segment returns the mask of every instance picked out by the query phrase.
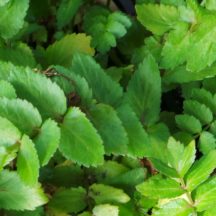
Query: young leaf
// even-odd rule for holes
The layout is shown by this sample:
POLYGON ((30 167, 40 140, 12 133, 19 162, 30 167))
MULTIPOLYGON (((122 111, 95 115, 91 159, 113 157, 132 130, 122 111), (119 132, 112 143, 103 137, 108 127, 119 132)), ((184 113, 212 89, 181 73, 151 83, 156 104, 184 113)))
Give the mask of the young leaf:
POLYGON ((0 21, 1 19, 0 28, 0 36, 5 39, 9 39, 15 35, 22 27, 24 23, 24 19, 26 15, 27 10, 29 5, 29 0, 12 0, 14 1, 9 1, 9 2, 3 5, 0 5, 0 21))
POLYGON ((15 172, 10 172, 6 170, 3 170, 0 174, 0 207, 5 209, 12 210, 33 210, 37 207, 46 204, 48 201, 48 199, 40 188, 32 188, 27 186, 23 183, 15 172))
POLYGON ((161 82, 160 73, 157 64, 152 56, 148 55, 144 60, 139 66, 137 70, 131 79, 128 86, 126 95, 126 99, 135 112, 142 120, 145 124, 149 125, 154 123, 158 120, 160 111, 161 93, 161 82))
POLYGON ((73 59, 72 65, 71 68, 73 72, 78 74, 86 79, 89 85, 92 90, 94 98, 99 102, 108 104, 115 105, 119 104, 121 97, 122 97, 123 91, 119 84, 112 80, 99 65, 100 64, 97 64, 93 58, 87 55, 81 54, 76 54, 73 59))
POLYGON ((94 125, 97 129, 101 136, 104 142, 104 145, 106 154, 112 154, 110 153, 117 154, 126 154, 127 152, 128 137, 120 119, 115 111, 111 106, 103 104, 99 104, 91 108, 90 112, 89 117, 94 125))
POLYGON ((198 102, 194 100, 185 100, 184 103, 184 111, 185 113, 193 116, 197 118, 201 123, 205 125, 205 124, 209 124, 213 119, 213 115, 210 109, 205 105, 198 102))
POLYGON ((17 97, 16 92, 13 86, 8 82, 4 80, 0 80, 0 97, 5 97, 9 99, 13 99, 17 97))
POLYGON ((160 4, 162 5, 156 4, 139 4, 141 5, 136 5, 136 10, 138 18, 138 19, 146 28, 152 32, 157 35, 161 35, 165 33, 167 31, 175 27, 177 23, 180 19, 179 13, 176 7, 160 4))
POLYGON ((199 146, 198 146, 200 151, 204 154, 206 154, 211 151, 211 150, 216 149, 216 140, 213 134, 210 133, 206 131, 203 131, 200 136, 199 142, 199 146))
POLYGON ((96 130, 87 118, 84 113, 83 113, 77 108, 70 108, 66 115, 65 114, 64 120, 61 126, 61 137, 60 144, 59 148, 62 153, 67 159, 72 160, 80 164, 87 166, 94 166, 99 165, 103 163, 104 147, 103 149, 102 141, 96 130))
POLYGON ((147 155, 149 155, 150 141, 147 134, 138 118, 129 105, 121 105, 117 110, 118 115, 120 118, 127 133, 129 140, 128 146, 127 149, 128 154, 134 157, 143 157, 147 155))
POLYGON ((74 54, 78 52, 85 53, 90 55, 94 55, 94 49, 90 47, 90 42, 91 38, 82 33, 78 34, 73 34, 67 35, 60 40, 51 45, 46 49, 45 56, 45 60, 43 63, 44 67, 47 67, 51 65, 61 65, 66 67, 70 67, 74 54))
POLYGON ((179 196, 183 194, 184 192, 184 191, 180 186, 180 184, 173 180, 168 178, 163 178, 162 176, 158 175, 157 175, 150 178, 146 181, 137 186, 136 189, 144 196, 146 196, 155 199, 171 198, 179 196))
POLYGON ((28 136, 24 135, 20 141, 21 143, 17 159, 17 170, 18 174, 23 182, 27 185, 34 186, 37 184, 39 175, 39 161, 36 149, 35 148, 34 144, 28 136))
POLYGON ((187 188, 189 191, 193 191, 196 187, 206 180, 216 167, 216 159, 215 161, 216 155, 216 150, 212 150, 212 151, 205 155, 194 164, 188 172, 186 176, 186 184, 187 188))
POLYGON ((117 203, 115 204, 122 203, 127 203, 130 199, 130 198, 123 190, 106 185, 100 184, 94 184, 90 186, 89 191, 89 196, 94 200, 96 204, 117 203))
POLYGON ((85 198, 86 200, 86 191, 84 188, 80 187, 79 188, 75 188, 63 189, 56 192, 53 196, 49 203, 49 207, 51 207, 58 210, 62 210, 63 212, 70 213, 77 213, 84 209, 86 209, 85 208, 87 204, 85 198))
POLYGON ((193 134, 200 133, 202 129, 202 126, 199 120, 194 117, 190 115, 184 114, 179 114, 181 115, 176 115, 175 119, 178 126, 181 130, 188 132, 193 134))
POLYGON ((84 2, 84 0, 62 0, 59 7, 57 11, 57 25, 58 29, 60 29, 64 27, 66 25, 70 23, 70 22, 73 18, 80 7, 84 2))
POLYGON ((156 210, 153 210, 153 216, 163 216, 167 215, 172 216, 187 216, 197 214, 193 211, 195 210, 183 199, 175 199, 161 206, 160 209, 156 210))
POLYGON ((195 200, 195 205, 198 212, 200 212, 214 207, 216 203, 216 177, 211 177, 208 181, 199 186, 193 193, 195 200))
POLYGON ((58 147, 60 139, 60 130, 58 127, 56 122, 50 119, 47 119, 43 124, 40 130, 40 132, 34 139, 35 147, 37 151, 41 166, 45 166, 49 161, 56 151, 58 147))
POLYGON ((195 159, 195 155, 196 151, 195 146, 195 142, 193 141, 185 147, 184 146, 184 145, 179 142, 176 141, 172 138, 170 138, 168 144, 167 149, 168 147, 168 160, 172 167, 176 170, 180 177, 184 177, 184 176, 187 172, 193 163, 195 159))
POLYGON ((0 98, 0 114, 1 116, 6 118, 12 122, 16 127, 20 129, 20 131, 26 134, 31 135, 39 128, 42 122, 41 116, 40 115, 37 109, 30 103, 25 100, 15 99, 0 98))
POLYGON ((119 216, 119 208, 116 206, 108 204, 101 204, 103 205, 98 205, 94 207, 93 211, 93 215, 96 216, 119 216))

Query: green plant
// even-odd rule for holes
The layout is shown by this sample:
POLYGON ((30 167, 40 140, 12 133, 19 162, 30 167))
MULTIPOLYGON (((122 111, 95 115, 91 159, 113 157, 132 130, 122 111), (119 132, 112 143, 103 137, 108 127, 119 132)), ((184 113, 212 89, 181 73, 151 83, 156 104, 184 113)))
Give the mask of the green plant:
POLYGON ((214 170, 216 166, 216 125, 215 115, 216 105, 215 96, 216 92, 215 81, 215 6, 214 1, 204 1, 200 4, 194 0, 162 0, 158 2, 145 0, 136 2, 137 18, 113 9, 113 1, 106 1, 106 6, 91 0, 0 0, 0 214, 6 216, 142 216, 146 215, 201 216, 215 216, 216 188, 214 170))

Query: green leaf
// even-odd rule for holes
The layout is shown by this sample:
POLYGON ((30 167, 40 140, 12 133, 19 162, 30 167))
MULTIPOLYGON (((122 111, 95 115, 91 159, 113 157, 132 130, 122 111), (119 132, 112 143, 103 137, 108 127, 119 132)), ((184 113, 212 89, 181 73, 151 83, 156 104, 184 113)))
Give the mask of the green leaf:
POLYGON ((143 157, 149 154, 150 142, 148 136, 141 123, 134 112, 133 111, 130 106, 126 105, 123 105, 117 109, 118 116, 119 116, 127 133, 129 139, 128 148, 127 150, 128 154, 134 157, 143 157))
POLYGON ((66 25, 70 23, 70 22, 76 14, 76 13, 80 7, 84 2, 84 0, 65 0, 61 1, 60 5, 57 11, 57 25, 58 29, 60 29, 64 27, 66 25))
POLYGON ((184 192, 184 191, 180 186, 180 184, 173 180, 168 178, 163 178, 162 176, 158 175, 151 177, 146 181, 137 186, 136 189, 144 196, 146 196, 150 198, 156 199, 171 198, 179 196, 183 194, 184 192))
POLYGON ((87 55, 81 54, 76 54, 73 59, 72 66, 71 68, 73 72, 78 74, 86 79, 93 93, 93 97, 99 102, 114 105, 120 104, 119 103, 123 93, 123 91, 119 84, 112 80, 105 72, 96 62, 93 58, 87 55))
POLYGON ((128 85, 126 96, 126 100, 128 101, 130 105, 138 116, 147 125, 155 123, 158 120, 160 111, 161 93, 161 82, 160 73, 157 64, 152 56, 148 55, 139 66, 137 70, 132 77, 128 85))
POLYGON ((185 100, 184 103, 184 112, 195 117, 200 120, 201 123, 205 125, 205 124, 209 124, 213 119, 213 115, 210 109, 205 105, 198 102, 194 100, 185 100))
POLYGON ((127 152, 128 137, 120 119, 115 111, 111 106, 103 104, 98 104, 91 108, 90 112, 89 117, 94 125, 97 129, 103 140, 106 154, 126 154, 127 152))
POLYGON ((181 115, 176 115, 175 119, 178 127, 182 130, 187 132, 190 133, 194 134, 199 133, 201 132, 202 128, 200 121, 194 117, 190 115, 184 114, 179 114, 181 115))
POLYGON ((0 97, 5 97, 9 99, 13 99, 17 97, 16 92, 13 86, 8 82, 4 80, 0 80, 0 97))
POLYGON ((58 210, 62 210, 63 212, 72 213, 77 213, 84 209, 86 209, 85 208, 87 204, 85 198, 86 200, 86 191, 84 188, 80 187, 79 188, 75 188, 63 189, 56 192, 53 196, 48 205, 53 208, 58 210))
POLYGON ((9 2, 5 4, 0 6, 0 21, 1 19, 0 28, 0 36, 5 39, 8 39, 14 36, 22 27, 24 23, 24 19, 29 5, 29 0, 12 0, 14 1, 9 1, 9 2))
POLYGON ((187 174, 186 178, 186 182, 187 188, 189 191, 193 191, 196 187, 206 180, 216 167, 216 163, 215 159, 216 155, 216 150, 212 150, 207 154, 197 161, 196 161, 187 174))
POLYGON ((33 134, 40 126, 42 122, 41 116, 36 108, 32 106, 33 105, 25 100, 15 99, 0 98, 0 114, 1 116, 6 118, 12 122, 16 127, 20 129, 20 131, 29 135, 33 135, 33 134))
POLYGON ((56 151, 58 147, 60 139, 60 130, 58 127, 56 122, 50 119, 47 119, 43 124, 38 135, 34 138, 35 147, 37 151, 41 166, 45 166, 49 161, 56 151))
POLYGON ((167 31, 175 27, 177 23, 180 19, 179 13, 176 7, 160 4, 139 4, 141 5, 136 5, 136 10, 138 18, 138 19, 146 28, 152 32, 157 35, 161 35, 165 33, 167 31))
POLYGON ((208 10, 212 10, 215 11, 216 9, 216 2, 213 0, 204 0, 202 3, 202 5, 206 5, 205 6, 208 10))
POLYGON ((197 214, 193 211, 195 210, 183 199, 176 199, 174 200, 169 202, 161 206, 162 207, 158 210, 153 210, 153 216, 167 216, 165 215, 174 216, 187 216, 197 214))
POLYGON ((206 154, 210 151, 216 148, 216 140, 213 134, 210 133, 206 131, 203 131, 200 136, 199 142, 199 146, 198 146, 200 151, 204 154, 206 154))
POLYGON ((44 211, 42 207, 37 207, 39 208, 35 208, 37 209, 33 211, 7 211, 7 216, 44 216, 44 211))
POLYGON ((216 209, 214 208, 210 208, 212 209, 208 209, 208 210, 204 212, 202 216, 212 216, 216 214, 216 209))
POLYGON ((22 138, 18 155, 17 160, 17 170, 18 174, 23 182, 27 185, 34 186, 37 184, 39 175, 39 161, 36 149, 35 148, 34 144, 30 138, 28 136, 24 135, 22 138))
POLYGON ((94 200, 96 204, 117 203, 115 204, 121 203, 125 203, 129 202, 130 198, 123 190, 106 185, 100 184, 94 184, 90 186, 89 191, 89 196, 94 200))
POLYGON ((168 147, 168 160, 172 167, 175 168, 175 169, 180 177, 184 177, 184 176, 190 168, 194 162, 195 160, 195 156, 196 152, 195 143, 194 141, 190 142, 187 146, 184 146, 182 143, 178 142, 172 138, 170 138, 168 144, 167 149, 168 147))
POLYGON ((66 100, 65 96, 62 90, 54 83, 44 76, 40 74, 34 72, 28 68, 17 67, 9 63, 0 63, 0 70, 5 72, 0 74, 0 78, 9 81, 13 85, 16 90, 18 97, 26 99, 34 105, 40 111, 41 115, 45 118, 49 117, 58 118, 66 112, 66 106, 67 108, 66 100))
POLYGON ((119 211, 118 207, 113 205, 107 204, 101 204, 103 205, 98 205, 94 207, 93 211, 93 215, 96 216, 119 216, 119 211))
POLYGON ((51 45, 46 49, 45 55, 45 59, 43 63, 44 67, 47 67, 51 65, 61 65, 66 67, 70 67, 74 54, 78 52, 85 53, 90 55, 94 55, 94 49, 90 47, 90 42, 91 38, 82 33, 79 34, 71 34, 64 36, 61 40, 57 41, 51 45))
POLYGON ((60 147, 59 145, 60 150, 65 157, 78 163, 87 166, 94 166, 99 165, 103 163, 103 158, 104 150, 101 139, 96 130, 90 122, 86 117, 85 114, 80 111, 79 108, 70 108, 66 115, 65 114, 64 120, 61 126, 61 134, 60 147))
POLYGON ((37 207, 46 204, 48 200, 47 198, 43 192, 40 188, 31 188, 27 186, 23 183, 15 172, 10 172, 6 170, 3 170, 0 174, 0 207, 4 209, 13 210, 33 210, 37 207))
POLYGON ((104 53, 105 53, 110 50, 111 47, 115 47, 117 45, 116 40, 117 38, 121 38, 127 33, 127 29, 131 26, 131 22, 129 18, 124 14, 119 11, 113 12, 111 13, 110 11, 103 7, 99 6, 92 6, 87 12, 84 17, 84 29, 86 33, 91 35, 92 37, 92 44, 99 52, 104 53))
POLYGON ((1 61, 9 61, 16 65, 21 66, 28 66, 32 68, 36 66, 36 62, 33 55, 31 48, 26 44, 20 42, 18 43, 13 44, 10 46, 0 46, 0 57, 1 61))
POLYGON ((193 193, 195 200, 195 205, 198 212, 210 209, 210 208, 214 208, 216 203, 216 177, 211 177, 210 179, 198 187, 193 193))

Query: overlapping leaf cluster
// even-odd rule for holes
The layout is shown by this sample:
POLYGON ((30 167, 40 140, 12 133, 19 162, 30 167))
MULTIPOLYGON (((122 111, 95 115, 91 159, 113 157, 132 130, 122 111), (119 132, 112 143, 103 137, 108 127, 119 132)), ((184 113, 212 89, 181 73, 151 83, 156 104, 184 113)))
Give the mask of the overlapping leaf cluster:
POLYGON ((5 0, 0 2, 0 214, 7 216, 67 216, 71 215, 84 216, 129 216, 160 215, 187 216, 196 215, 211 216, 215 215, 216 193, 216 182, 214 172, 216 165, 216 127, 215 46, 215 1, 204 1, 200 4, 194 0, 182 1, 171 1, 163 0, 159 2, 137 1, 136 9, 138 17, 130 17, 126 14, 117 10, 112 1, 107 1, 107 6, 88 0, 5 0))

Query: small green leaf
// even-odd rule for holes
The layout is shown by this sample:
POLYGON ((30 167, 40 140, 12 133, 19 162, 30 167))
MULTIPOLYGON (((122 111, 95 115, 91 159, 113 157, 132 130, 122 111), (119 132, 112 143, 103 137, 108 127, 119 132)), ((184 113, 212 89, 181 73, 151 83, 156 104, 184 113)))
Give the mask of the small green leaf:
POLYGON ((78 52, 85 53, 90 55, 94 55, 94 49, 90 47, 90 42, 91 38, 82 33, 78 34, 72 34, 64 36, 61 40, 57 41, 46 49, 45 56, 45 60, 43 63, 44 67, 47 67, 51 65, 61 65, 66 67, 70 66, 73 58, 74 54, 78 52))
POLYGON ((139 192, 144 196, 146 196, 155 199, 171 198, 179 196, 183 194, 184 192, 184 191, 180 186, 180 184, 173 180, 168 178, 163 178, 162 176, 158 175, 157 175, 150 178, 146 181, 142 183, 136 187, 139 192))
POLYGON ((119 216, 119 208, 116 206, 108 204, 101 204, 103 205, 98 205, 94 207, 93 211, 93 215, 96 216, 119 216))
POLYGON ((206 131, 203 131, 200 136, 199 142, 199 146, 198 146, 200 151, 204 154, 206 154, 210 151, 216 148, 216 140, 213 134, 210 133, 206 131))
POLYGON ((53 196, 48 205, 53 208, 59 210, 61 210, 66 213, 77 213, 84 209, 86 209, 85 208, 87 204, 85 198, 86 200, 86 191, 84 188, 80 187, 79 188, 75 188, 63 189, 56 192, 53 196))
POLYGON ((141 5, 136 5, 136 10, 138 18, 138 19, 146 28, 152 32, 157 35, 161 35, 165 33, 167 31, 175 27, 177 23, 180 19, 179 13, 176 7, 160 4, 139 4, 141 5))
POLYGON ((202 127, 200 121, 194 117, 190 115, 184 114, 179 114, 181 115, 176 115, 175 119, 178 127, 182 130, 193 134, 200 133, 202 129, 202 127))
POLYGON ((188 172, 186 176, 186 186, 189 191, 193 191, 196 187, 206 180, 216 167, 216 159, 215 161, 216 155, 216 150, 212 150, 207 154, 205 155, 195 163, 194 164, 188 172))
POLYGON ((130 198, 123 190, 106 185, 100 184, 94 184, 90 186, 89 191, 89 195, 96 203, 97 204, 115 203, 117 204, 120 203, 127 203, 130 199, 130 198))
POLYGON ((18 155, 17 160, 17 170, 18 174, 23 182, 25 182, 26 185, 34 186, 37 184, 39 175, 39 161, 36 149, 35 148, 34 144, 31 139, 27 136, 25 134, 22 138, 18 155))
POLYGON ((0 97, 5 97, 9 99, 13 99, 17 97, 16 92, 14 88, 9 82, 2 80, 0 80, 0 97))
POLYGON ((49 161, 56 151, 58 147, 60 139, 60 130, 58 127, 56 122, 50 119, 47 119, 43 124, 38 135, 34 138, 35 147, 37 151, 41 166, 45 166, 49 161))
POLYGON ((60 144, 59 148, 62 153, 67 159, 72 160, 80 164, 87 166, 94 166, 99 165, 103 163, 104 147, 103 149, 102 141, 96 130, 87 118, 84 113, 83 113, 77 108, 70 108, 66 115, 65 114, 64 120, 61 126, 61 137, 60 144))
POLYGON ((1 19, 0 28, 0 36, 5 39, 8 39, 14 36, 22 27, 24 23, 24 19, 26 15, 27 10, 29 5, 29 0, 12 0, 14 1, 9 1, 9 2, 3 5, 0 5, 0 21, 1 19))
POLYGON ((30 103, 25 100, 15 99, 0 98, 0 114, 1 116, 6 118, 12 122, 16 127, 20 129, 20 131, 29 135, 33 135, 33 134, 40 126, 42 122, 42 120, 38 110, 30 103))
POLYGON ((154 123, 158 120, 160 111, 161 93, 161 80, 159 71, 158 66, 153 57, 149 55, 143 61, 139 66, 137 70, 132 77, 128 85, 126 96, 126 101, 128 101, 131 107, 141 120, 145 124, 150 125, 154 123))
POLYGON ((20 179, 16 173, 17 172, 10 172, 6 170, 3 170, 0 174, 0 207, 9 210, 35 210, 36 207, 46 204, 48 201, 48 199, 40 188, 31 188, 25 185, 20 179))
POLYGON ((197 118, 203 125, 208 124, 213 120, 213 115, 210 109, 205 105, 198 102, 194 100, 185 100, 184 103, 184 111, 185 113, 193 116, 197 118))
POLYGON ((173 216, 187 216, 192 215, 190 216, 197 214, 193 211, 195 210, 183 199, 176 199, 174 200, 169 202, 159 207, 161 208, 157 210, 153 210, 153 216, 168 216, 166 215, 173 216))
POLYGON ((198 212, 199 212, 210 209, 210 208, 214 208, 216 203, 216 177, 211 177, 210 179, 199 186, 193 193, 195 200, 195 205, 198 212))

